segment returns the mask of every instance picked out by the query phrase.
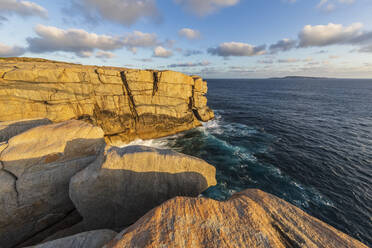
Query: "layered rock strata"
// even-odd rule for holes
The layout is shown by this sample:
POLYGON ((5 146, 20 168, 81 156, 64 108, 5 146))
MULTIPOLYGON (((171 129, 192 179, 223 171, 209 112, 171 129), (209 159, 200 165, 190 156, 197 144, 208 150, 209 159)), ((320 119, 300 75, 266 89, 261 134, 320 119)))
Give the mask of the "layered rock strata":
POLYGON ((255 189, 250 189, 234 195, 227 202, 220 202, 204 198, 195 198, 177 197, 150 211, 133 225, 126 229, 104 247, 106 248, 155 247, 193 248, 204 247, 250 247, 265 248, 269 247, 282 248, 316 247, 339 248, 368 248, 365 245, 319 220, 307 214, 298 208, 274 196, 255 189))
POLYGON ((132 146, 124 148, 108 147, 106 152, 93 163, 72 178, 70 184, 70 197, 78 210, 83 217, 86 230, 105 228, 116 229, 128 226, 136 221, 148 211, 167 200, 177 196, 197 196, 211 186, 216 185, 215 168, 202 160, 172 151, 141 146, 132 146))
POLYGON ((137 138, 146 139, 155 138, 172 134, 199 126, 201 121, 206 121, 213 118, 213 112, 208 108, 206 99, 207 85, 200 77, 192 77, 181 73, 170 71, 138 70, 109 67, 86 66, 36 59, 18 58, 0 59, 0 121, 6 121, 33 118, 47 118, 55 122, 59 122, 71 119, 81 119, 101 127, 105 133, 106 140, 110 143, 128 142, 137 138))
POLYGON ((71 177, 94 161, 104 145, 104 133, 101 129, 85 122, 74 120, 65 122, 35 127, 13 137, 1 145, 0 156, 0 247, 13 247, 29 239, 39 235, 41 240, 45 238, 42 233, 72 215, 75 208, 69 198, 69 182, 71 177))

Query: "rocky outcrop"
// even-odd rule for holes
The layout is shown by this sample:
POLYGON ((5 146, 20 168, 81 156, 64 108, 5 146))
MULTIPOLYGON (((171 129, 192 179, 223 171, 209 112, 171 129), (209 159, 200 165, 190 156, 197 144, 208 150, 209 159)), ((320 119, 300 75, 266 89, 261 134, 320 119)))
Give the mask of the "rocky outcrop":
POLYGON ((225 202, 220 202, 204 198, 193 198, 177 197, 152 210, 134 224, 122 232, 112 241, 105 246, 106 248, 147 247, 173 247, 177 248, 198 247, 260 247, 265 248, 269 247, 284 248, 314 247, 343 248, 368 248, 365 245, 302 211, 298 208, 274 196, 255 189, 251 189, 234 195, 231 199, 225 202))
POLYGON ((111 147, 99 158, 92 164, 74 176, 70 183, 70 197, 83 218, 87 230, 102 228, 116 229, 132 224, 152 208, 175 196, 197 196, 209 187, 216 184, 215 173, 215 168, 202 160, 196 158, 171 151, 140 146, 131 146, 123 148, 111 147))
POLYGON ((25 119, 27 120, 22 120, 10 121, 0 122, 0 142, 3 142, 8 140, 12 137, 17 135, 30 129, 37 126, 50 124, 52 123, 50 120, 46 119, 25 119))
POLYGON ((0 247, 11 247, 24 242, 31 238, 38 236, 39 241, 45 238, 42 233, 56 225, 70 216, 74 216, 74 207, 68 195, 69 182, 72 176, 95 160, 99 152, 103 149, 104 141, 104 133, 100 128, 81 121, 72 120, 65 122, 35 127, 11 138, 1 146, 0 161, 0 247))
POLYGON ((32 248, 100 248, 113 238, 117 233, 113 231, 109 230, 96 230, 94 231, 86 232, 56 240, 47 242, 36 246, 32 246, 32 248))
POLYGON ((199 126, 201 121, 206 121, 213 118, 213 112, 207 106, 207 100, 204 95, 207 91, 207 85, 201 78, 188 76, 181 73, 170 71, 136 70, 123 68, 86 66, 37 59, 17 58, 0 59, 0 111, 0 121, 4 121, 33 118, 47 118, 55 122, 59 122, 71 119, 82 119, 100 127, 105 131, 106 140, 110 143, 128 142, 137 138, 146 139, 155 138, 172 134, 199 126))

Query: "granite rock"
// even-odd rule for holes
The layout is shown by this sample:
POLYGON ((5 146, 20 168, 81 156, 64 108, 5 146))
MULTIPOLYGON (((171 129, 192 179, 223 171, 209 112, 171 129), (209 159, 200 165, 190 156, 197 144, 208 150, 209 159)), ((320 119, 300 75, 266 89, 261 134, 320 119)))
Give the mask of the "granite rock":
POLYGON ((148 211, 165 201, 176 196, 197 196, 211 186, 216 185, 215 168, 202 160, 172 151, 141 146, 130 146, 124 148, 110 147, 93 163, 72 178, 70 184, 70 197, 83 218, 87 230, 102 228, 116 229, 132 224, 148 211))

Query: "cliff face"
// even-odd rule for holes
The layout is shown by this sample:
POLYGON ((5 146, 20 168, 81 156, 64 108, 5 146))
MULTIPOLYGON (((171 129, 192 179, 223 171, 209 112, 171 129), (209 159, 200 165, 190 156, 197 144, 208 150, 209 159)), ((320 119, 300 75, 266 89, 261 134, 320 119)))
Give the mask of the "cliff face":
POLYGON ((37 59, 17 58, 0 59, 0 121, 6 121, 33 118, 47 118, 55 122, 59 122, 71 119, 80 119, 99 126, 104 130, 106 139, 109 143, 128 142, 137 138, 146 139, 155 138, 172 134, 199 126, 201 121, 207 121, 214 117, 213 111, 208 108, 206 99, 207 85, 200 77, 192 77, 181 73, 169 71, 139 70, 109 67, 85 66, 37 59))

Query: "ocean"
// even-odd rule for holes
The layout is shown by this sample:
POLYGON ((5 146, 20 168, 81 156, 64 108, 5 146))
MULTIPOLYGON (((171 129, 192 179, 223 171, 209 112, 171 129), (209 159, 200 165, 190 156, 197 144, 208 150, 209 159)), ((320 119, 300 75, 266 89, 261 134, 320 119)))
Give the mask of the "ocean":
POLYGON ((168 148, 203 159, 216 167, 218 185, 207 190, 203 195, 218 200, 226 200, 234 193, 249 188, 258 188, 275 195, 299 207, 308 213, 372 247, 372 80, 334 79, 260 79, 256 80, 230 79, 209 79, 208 105, 215 111, 216 118, 200 127, 183 133, 161 139, 139 142, 146 145, 168 148))

